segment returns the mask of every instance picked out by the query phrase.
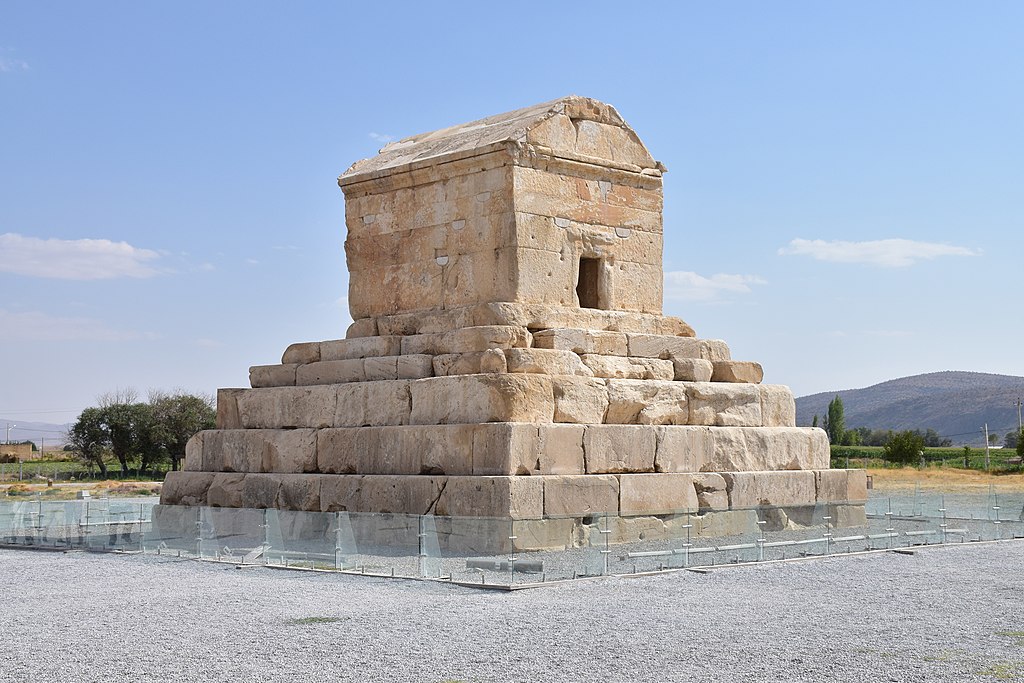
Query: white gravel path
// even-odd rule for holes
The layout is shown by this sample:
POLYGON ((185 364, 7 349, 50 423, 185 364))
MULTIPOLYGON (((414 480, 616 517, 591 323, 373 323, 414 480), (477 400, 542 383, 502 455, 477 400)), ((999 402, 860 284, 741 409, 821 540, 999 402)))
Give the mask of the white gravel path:
POLYGON ((0 681, 425 681, 799 681, 993 681, 1004 675, 1024 680, 1024 638, 1004 634, 1024 631, 1024 541, 927 549, 909 557, 891 553, 638 578, 607 579, 511 593, 488 592, 431 583, 226 566, 156 557, 0 550, 0 603, 4 611, 0 655, 0 681), (320 623, 295 622, 310 617, 330 619, 320 623))

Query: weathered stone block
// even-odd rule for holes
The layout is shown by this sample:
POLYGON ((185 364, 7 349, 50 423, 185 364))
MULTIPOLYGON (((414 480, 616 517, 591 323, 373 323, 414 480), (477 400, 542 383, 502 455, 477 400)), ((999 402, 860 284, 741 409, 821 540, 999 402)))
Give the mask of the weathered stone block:
POLYGON ((179 471, 168 473, 162 486, 160 500, 162 505, 207 506, 207 494, 215 474, 206 472, 198 472, 179 471))
POLYGON ((544 329, 534 333, 533 338, 534 346, 538 348, 570 351, 577 354, 590 354, 624 356, 627 354, 627 348, 626 335, 620 332, 615 332, 586 329, 544 329))
POLYGON ((816 471, 816 496, 818 501, 835 503, 844 502, 862 502, 867 499, 866 478, 865 470, 823 469, 816 471))
POLYGON ((607 384, 601 379, 563 376, 551 379, 554 399, 554 421, 585 424, 600 424, 604 422, 609 403, 607 384))
POLYGON ((402 336, 375 336, 338 340, 324 341, 320 342, 320 361, 331 361, 346 360, 385 356, 397 356, 401 354, 401 348, 402 336))
POLYGON ((759 471, 755 472, 725 472, 721 473, 727 485, 731 509, 753 508, 760 505, 787 506, 814 505, 816 500, 815 473, 808 471, 780 471, 770 472, 759 471))
POLYGON ((541 423, 553 421, 554 403, 551 382, 548 377, 539 375, 513 375, 482 374, 427 378, 412 382, 412 424, 484 423, 489 422, 527 422, 541 423))
POLYGON ((310 386, 308 387, 285 387, 243 390, 236 394, 240 426, 247 429, 275 429, 309 427, 314 428, 333 426, 338 395, 337 386, 310 386))
POLYGON ((682 358, 674 356, 670 359, 673 365, 674 375, 673 379, 676 381, 707 382, 711 381, 713 370, 713 363, 707 360, 696 358, 682 358))
POLYGON ((788 387, 781 385, 760 385, 761 401, 762 427, 793 427, 796 423, 796 410, 794 397, 788 387))
POLYGON ((251 366, 249 372, 250 384, 252 388, 272 387, 283 386, 295 386, 295 381, 297 364, 283 364, 279 365, 251 366))
POLYGON ((472 473, 478 475, 532 475, 555 474, 580 474, 584 473, 583 439, 584 427, 575 425, 543 425, 495 423, 473 426, 473 464, 472 473))
MULTIPOLYGON (((336 475, 324 477, 321 482, 320 501, 323 512, 346 511, 372 511, 382 513, 414 514, 418 515, 433 514, 435 505, 447 478, 421 475, 336 475)), ((410 544, 416 544, 414 529, 408 540, 410 544)))
POLYGON ((618 478, 611 475, 588 475, 544 477, 544 515, 549 517, 586 516, 608 513, 614 515, 618 513, 619 488, 618 478))
POLYGON ((190 437, 186 444, 183 469, 187 471, 199 471, 203 470, 203 443, 205 431, 201 431, 190 437))
POLYGON ((811 429, 803 428, 714 428, 712 432, 714 443, 714 454, 704 469, 714 471, 780 470, 809 470, 823 468, 820 457, 813 447, 817 436, 811 429))
POLYGON ((396 371, 398 379, 419 379, 429 377, 433 375, 433 357, 426 354, 410 354, 397 357, 396 371))
POLYGON ((693 337, 646 334, 628 334, 628 351, 630 356, 662 359, 681 358, 691 358, 712 361, 729 360, 730 352, 726 343, 721 340, 698 339, 693 337))
POLYGON ((607 382, 609 403, 605 419, 607 424, 684 425, 688 424, 689 414, 686 387, 678 383, 665 381, 623 380, 609 379, 607 382))
POLYGON ((378 336, 376 318, 362 318, 352 322, 347 329, 346 334, 346 339, 378 336))
POLYGON ((362 368, 365 381, 391 380, 398 379, 398 362, 401 356, 386 356, 384 357, 375 357, 367 358, 362 360, 362 368))
POLYGON ((311 473, 317 471, 316 438, 315 431, 311 429, 241 429, 237 430, 217 430, 206 432, 203 441, 202 470, 215 472, 272 473, 311 473))
POLYGON ((584 434, 584 448, 586 472, 592 474, 643 472, 654 472, 654 464, 657 441, 656 429, 645 426, 619 425, 588 425, 584 434))
POLYGON ((316 362, 321 360, 320 353, 320 342, 304 342, 291 344, 284 352, 282 358, 282 364, 302 364, 316 362))
POLYGON ((712 381, 717 382, 726 382, 759 384, 763 378, 763 370, 760 364, 755 362, 723 360, 714 362, 712 381))
POLYGON ((216 429, 236 429, 242 427, 241 420, 238 409, 237 396, 248 389, 218 389, 216 403, 217 407, 216 418, 216 429))
POLYGON ((243 484, 247 475, 243 473, 216 473, 209 485, 206 504, 212 507, 222 507, 229 508, 250 507, 243 493, 243 484))
POLYGON ((475 476, 471 477, 449 477, 437 500, 435 515, 461 517, 467 516, 523 518, 541 518, 544 513, 544 479, 539 477, 505 476, 475 476))
POLYGON ((760 390, 755 386, 711 383, 687 383, 690 412, 690 424, 716 426, 760 426, 762 423, 760 390))
POLYGON ((674 375, 674 368, 671 361, 656 359, 585 354, 581 356, 583 362, 592 372, 597 377, 625 379, 673 380, 674 375))
POLYGON ((364 359, 348 359, 346 360, 328 360, 297 366, 295 384, 301 386, 322 385, 355 382, 362 382, 367 380, 364 370, 364 359))
POLYGON ((320 499, 321 483, 324 477, 316 474, 283 474, 278 476, 280 483, 280 488, 278 492, 276 507, 288 510, 320 512, 320 499))
POLYGON ((692 477, 686 474, 657 473, 659 474, 619 474, 619 511, 622 516, 655 515, 671 514, 698 510, 697 499, 692 477))
POLYGON ((563 376, 569 375, 588 376, 593 376, 593 372, 583 364, 578 355, 570 351, 550 349, 509 349, 504 351, 506 362, 507 371, 511 373, 530 373, 563 376))
POLYGON ((729 501, 726 482, 722 475, 714 473, 693 474, 693 483, 699 508, 703 510, 727 510, 729 506, 729 501))
POLYGON ((393 380, 345 384, 336 386, 337 399, 336 408, 331 426, 346 427, 394 425, 410 424, 411 406, 410 385, 415 381, 409 380, 393 380))
POLYGON ((665 426, 657 428, 655 471, 660 472, 701 472, 711 460, 714 448, 711 428, 698 426, 687 427, 679 426, 665 426))

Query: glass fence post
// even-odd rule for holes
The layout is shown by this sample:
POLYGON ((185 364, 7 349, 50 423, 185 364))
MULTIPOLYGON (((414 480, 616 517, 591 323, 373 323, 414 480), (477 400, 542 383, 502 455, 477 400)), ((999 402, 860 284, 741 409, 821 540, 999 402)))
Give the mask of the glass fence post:
POLYGON ((510 552, 509 564, 510 576, 510 584, 514 584, 515 564, 516 559, 515 546, 516 537, 514 527, 515 519, 510 519, 509 522, 509 536, 508 536, 510 552))
POLYGON ((894 529, 893 524, 892 501, 891 496, 887 500, 887 512, 885 513, 886 523, 886 531, 887 545, 888 549, 892 550, 892 545, 894 529))
POLYGON ((945 494, 941 494, 940 501, 941 506, 939 509, 941 516, 940 531, 941 541, 942 545, 947 543, 947 522, 945 500, 945 494))
POLYGON ((756 542, 758 554, 758 561, 762 563, 765 559, 764 549, 766 540, 765 535, 765 525, 767 524, 767 520, 761 519, 762 515, 759 510, 757 522, 759 534, 756 542))

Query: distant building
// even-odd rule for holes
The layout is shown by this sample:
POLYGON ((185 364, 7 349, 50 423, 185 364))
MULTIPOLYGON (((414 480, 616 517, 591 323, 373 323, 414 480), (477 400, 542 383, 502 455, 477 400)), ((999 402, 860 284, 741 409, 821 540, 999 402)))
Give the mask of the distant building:
POLYGON ((0 444, 0 457, 12 458, 20 460, 31 459, 37 455, 33 451, 33 445, 30 441, 29 443, 18 443, 0 444))

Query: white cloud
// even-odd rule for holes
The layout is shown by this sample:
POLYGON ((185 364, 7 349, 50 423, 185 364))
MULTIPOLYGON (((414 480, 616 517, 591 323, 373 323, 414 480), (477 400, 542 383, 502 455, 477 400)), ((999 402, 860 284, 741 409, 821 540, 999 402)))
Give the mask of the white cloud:
POLYGON ((246 264, 254 266, 260 264, 260 261, 256 259, 252 258, 248 258, 244 260, 246 264))
POLYGON ((766 281, 755 275, 730 274, 720 273, 706 277, 690 271, 669 271, 664 274, 665 286, 664 296, 666 300, 705 302, 716 302, 727 298, 731 294, 746 294, 751 292, 751 285, 764 285, 766 281))
POLYGON ((778 250, 778 255, 795 255, 810 256, 816 260, 843 263, 857 263, 896 268, 911 266, 919 261, 928 260, 943 256, 973 256, 981 254, 980 250, 945 244, 924 242, 897 238, 857 242, 841 241, 809 240, 797 238, 791 241, 789 245, 778 250))
POLYGON ((87 318, 51 316, 38 311, 16 312, 0 309, 0 329, 5 330, 2 337, 3 341, 128 341, 154 337, 155 335, 111 329, 99 320, 87 318))
MULTIPOLYGON (((27 62, 22 59, 0 55, 0 72, 5 73, 9 72, 26 71, 30 68, 27 62)), ((11 48, 0 48, 0 50, 9 53, 13 51, 11 48)))
POLYGON ((382 134, 374 132, 371 132, 367 135, 374 141, 385 145, 391 142, 395 139, 394 136, 386 134, 382 134))
POLYGON ((207 338, 197 338, 193 343, 196 347, 211 349, 224 347, 225 343, 219 340, 207 338))
POLYGON ((104 239, 80 239, 76 240, 46 239, 25 236, 15 233, 0 234, 0 271, 21 275, 49 278, 76 280, 93 280, 123 277, 146 278, 162 272, 148 263, 160 259, 158 252, 135 247, 125 242, 115 242, 104 239))

